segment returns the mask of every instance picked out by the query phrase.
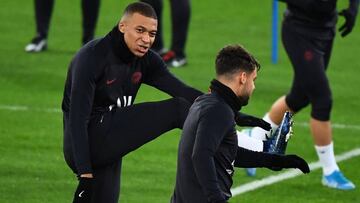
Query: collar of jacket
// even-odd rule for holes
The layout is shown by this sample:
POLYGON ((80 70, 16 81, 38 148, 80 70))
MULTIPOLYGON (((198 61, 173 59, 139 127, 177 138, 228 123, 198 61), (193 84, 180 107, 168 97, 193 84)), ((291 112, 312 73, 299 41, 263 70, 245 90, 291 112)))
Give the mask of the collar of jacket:
POLYGON ((111 47, 112 47, 115 54, 117 56, 123 61, 126 63, 130 63, 135 57, 135 56, 129 49, 125 42, 124 38, 124 34, 120 32, 117 25, 116 25, 108 35, 111 41, 111 47))
POLYGON ((214 78, 211 82, 210 88, 211 92, 215 92, 220 95, 220 97, 224 99, 227 104, 231 107, 234 112, 238 112, 241 108, 242 107, 242 103, 241 101, 230 88, 215 79, 214 78))

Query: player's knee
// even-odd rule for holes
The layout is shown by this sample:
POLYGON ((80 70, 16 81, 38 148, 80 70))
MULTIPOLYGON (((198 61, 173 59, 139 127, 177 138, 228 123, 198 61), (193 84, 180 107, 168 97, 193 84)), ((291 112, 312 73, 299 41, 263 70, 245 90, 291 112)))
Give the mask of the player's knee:
POLYGON ((302 109, 306 107, 309 103, 310 102, 304 99, 295 98, 289 95, 288 94, 285 98, 285 101, 288 106, 291 110, 292 111, 295 113, 299 112, 302 109))
POLYGON ((332 106, 332 99, 330 98, 326 98, 328 99, 319 100, 313 103, 311 115, 314 118, 321 121, 326 121, 330 120, 330 114, 332 106))

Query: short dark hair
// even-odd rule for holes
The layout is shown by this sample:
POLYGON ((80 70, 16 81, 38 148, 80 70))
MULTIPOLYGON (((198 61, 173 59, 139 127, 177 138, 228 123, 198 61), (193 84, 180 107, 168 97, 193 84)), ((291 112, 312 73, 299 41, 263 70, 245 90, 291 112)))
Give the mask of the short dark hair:
POLYGON ((131 15, 135 13, 138 13, 144 16, 149 17, 155 19, 157 19, 157 16, 155 11, 152 6, 146 3, 142 2, 135 2, 130 4, 125 8, 123 16, 124 15, 131 15))
POLYGON ((259 70, 260 68, 260 64, 243 46, 235 44, 237 45, 230 45, 226 46, 220 50, 216 58, 215 64, 216 66, 216 73, 218 76, 221 75, 231 75, 239 71, 240 70, 242 70, 246 72, 251 72, 255 70, 255 69, 259 70))

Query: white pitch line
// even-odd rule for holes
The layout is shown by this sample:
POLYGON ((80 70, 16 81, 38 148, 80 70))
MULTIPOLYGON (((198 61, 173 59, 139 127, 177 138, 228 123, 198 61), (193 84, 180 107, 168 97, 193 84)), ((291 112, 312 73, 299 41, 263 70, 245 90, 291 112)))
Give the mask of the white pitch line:
POLYGON ((34 108, 26 106, 4 105, 0 105, 0 110, 18 111, 32 111, 45 112, 54 113, 58 113, 62 112, 60 108, 38 108, 34 107, 34 108))
MULTIPOLYGON (((37 107, 32 108, 27 106, 6 105, 0 105, 0 110, 20 111, 36 111, 41 112, 56 113, 60 113, 62 112, 60 108, 35 108, 37 107)), ((332 128, 339 129, 345 129, 360 130, 360 126, 358 125, 351 125, 334 123, 332 124, 332 128)), ((293 125, 295 125, 303 127, 309 127, 309 124, 305 122, 297 122, 293 125)))
MULTIPOLYGON (((233 197, 238 195, 244 193, 258 189, 284 180, 296 177, 303 174, 297 169, 292 169, 288 171, 277 175, 275 175, 269 176, 265 178, 247 183, 232 189, 231 190, 233 197)), ((352 150, 336 156, 335 157, 338 163, 339 162, 344 161, 357 156, 360 156, 360 148, 356 148, 352 150)), ((309 164, 310 170, 315 170, 321 168, 321 166, 320 162, 314 162, 309 164)))
POLYGON ((29 110, 28 107, 24 106, 16 106, 4 105, 0 105, 0 109, 4 110, 17 111, 25 111, 29 110))
MULTIPOLYGON (((341 129, 347 129, 360 130, 360 126, 358 125, 353 125, 343 124, 333 123, 331 124, 332 128, 341 129)), ((305 127, 309 127, 309 124, 305 122, 295 122, 294 125, 299 126, 305 127)))

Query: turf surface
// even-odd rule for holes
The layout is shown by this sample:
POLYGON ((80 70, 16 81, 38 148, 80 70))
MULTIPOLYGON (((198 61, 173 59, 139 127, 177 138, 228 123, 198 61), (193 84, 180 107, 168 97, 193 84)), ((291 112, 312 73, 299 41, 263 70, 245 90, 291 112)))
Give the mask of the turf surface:
MULTIPOLYGON (((62 115, 59 111, 61 102, 65 77, 69 62, 80 45, 81 28, 80 1, 56 1, 49 37, 49 51, 39 54, 28 54, 23 51, 25 46, 34 34, 33 1, 25 0, 3 1, 0 10, 0 172, 0 202, 32 203, 39 202, 70 202, 76 183, 76 178, 66 166, 62 153, 62 115)), ((241 43, 259 59, 262 65, 256 85, 257 88, 248 106, 242 111, 261 117, 276 98, 287 92, 291 81, 292 73, 290 64, 280 44, 280 59, 278 65, 272 65, 270 61, 271 1, 242 1, 230 0, 224 1, 208 0, 206 1, 192 1, 192 17, 187 47, 189 65, 183 68, 170 70, 176 75, 191 85, 203 91, 207 91, 209 82, 214 76, 214 58, 218 50, 226 44, 241 43)), ((180 130, 173 130, 124 158, 122 178, 121 202, 138 203, 168 202, 173 191, 176 169, 176 156, 180 130)), ((360 147, 359 126, 360 95, 357 90, 360 86, 358 77, 360 64, 359 59, 360 30, 357 26, 351 35, 344 39, 337 37, 328 73, 332 85, 334 102, 332 117, 332 123, 350 125, 344 128, 334 128, 335 152, 339 154, 360 147)), ((321 170, 316 170, 307 175, 302 176, 234 197, 230 202, 360 202, 360 190, 342 192, 322 187, 320 183, 321 170)), ((295 134, 289 145, 288 152, 302 155, 309 163, 317 160, 308 127, 296 123, 305 123, 309 118, 309 109, 305 109, 295 117, 295 134)), ((124 7, 129 1, 113 1, 102 1, 97 31, 97 37, 106 34, 117 22, 124 7)), ((360 159, 356 157, 339 164, 344 173, 359 187, 360 183, 359 175, 360 159)), ((236 186, 278 173, 263 169, 259 170, 256 178, 248 178, 240 168, 234 178, 236 186)), ((141 90, 136 102, 161 100, 168 97, 149 87, 144 86, 141 90)), ((168 1, 164 1, 164 21, 166 42, 170 42, 169 8, 168 1)), ((339 1, 339 8, 346 7, 346 1, 339 1)), ((285 10, 282 4, 280 10, 285 10)))

